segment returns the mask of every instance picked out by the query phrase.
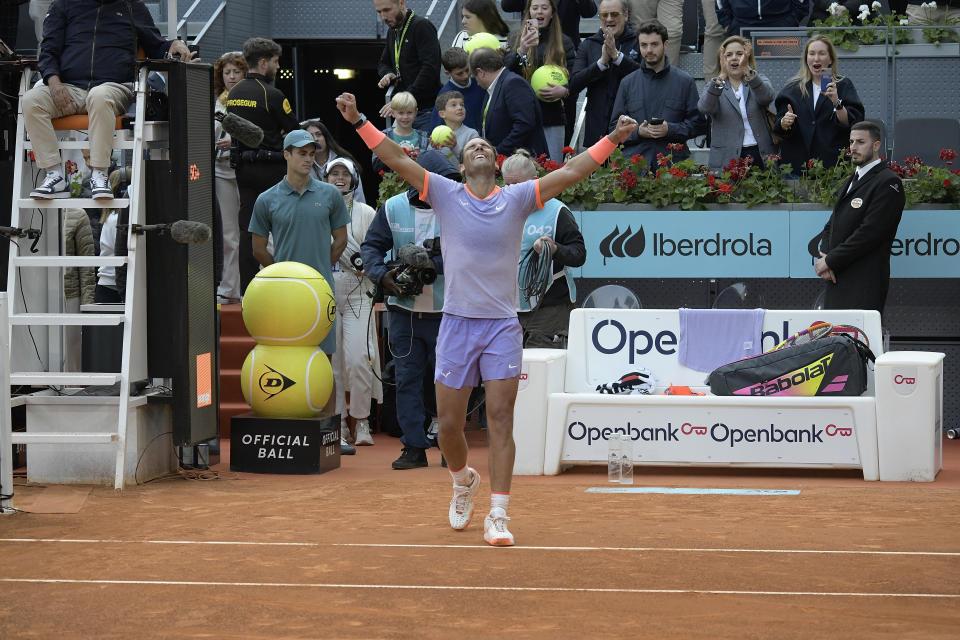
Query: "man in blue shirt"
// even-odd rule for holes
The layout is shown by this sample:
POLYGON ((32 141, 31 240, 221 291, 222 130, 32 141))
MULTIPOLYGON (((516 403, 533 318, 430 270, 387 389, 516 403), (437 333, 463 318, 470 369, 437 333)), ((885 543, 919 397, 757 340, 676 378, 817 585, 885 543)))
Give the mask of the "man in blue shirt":
MULTIPOLYGON (((287 173, 279 183, 259 195, 254 206, 248 231, 252 234, 253 255, 264 268, 274 262, 295 261, 308 265, 319 271, 333 288, 332 265, 338 261, 347 243, 346 226, 351 220, 340 192, 331 184, 321 182, 313 177, 312 171, 316 148, 315 140, 309 132, 299 129, 286 134, 283 142, 287 173), (269 234, 273 235, 274 251, 272 256, 266 248, 269 234)), ((336 350, 336 331, 332 329, 319 346, 329 356, 336 350)), ((335 393, 327 406, 332 407, 335 393)))

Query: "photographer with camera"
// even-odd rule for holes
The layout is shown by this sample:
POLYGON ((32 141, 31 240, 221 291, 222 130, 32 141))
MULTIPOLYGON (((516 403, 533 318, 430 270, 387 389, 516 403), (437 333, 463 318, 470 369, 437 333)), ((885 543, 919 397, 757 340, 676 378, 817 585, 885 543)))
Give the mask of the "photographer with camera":
MULTIPOLYGON (((443 261, 435 241, 439 236, 439 226, 433 209, 420 199, 415 188, 389 199, 378 210, 361 247, 364 269, 370 280, 379 284, 389 310, 389 345, 395 364, 397 421, 402 431, 403 454, 391 464, 394 469, 410 469, 429 466, 425 450, 433 446, 424 429, 427 419, 424 397, 424 376, 434 371, 436 345, 442 314, 444 294, 443 261), (385 257, 389 252, 392 259, 385 264, 385 257)), ((457 180, 461 177, 441 152, 431 149, 419 154, 418 163, 429 170, 457 180)))

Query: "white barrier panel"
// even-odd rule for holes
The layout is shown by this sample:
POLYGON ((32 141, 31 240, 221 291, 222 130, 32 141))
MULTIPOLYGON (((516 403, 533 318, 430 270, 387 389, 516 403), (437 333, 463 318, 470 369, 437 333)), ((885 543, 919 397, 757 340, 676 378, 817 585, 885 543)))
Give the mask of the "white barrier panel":
POLYGON ((913 352, 890 352, 877 359, 875 371, 878 441, 881 481, 933 481, 942 466, 942 443, 943 353, 913 352))
POLYGON ((551 395, 544 467, 544 474, 557 474, 563 464, 602 463, 606 461, 608 437, 625 432, 634 440, 634 463, 639 464, 789 467, 863 468, 864 479, 878 480, 876 417, 873 397, 821 398, 750 398, 711 396, 615 396, 577 393, 551 395))
POLYGON ((513 470, 513 475, 543 475, 547 412, 547 399, 551 393, 562 392, 565 366, 565 351, 554 349, 525 349, 514 413, 514 437, 517 453, 513 470))

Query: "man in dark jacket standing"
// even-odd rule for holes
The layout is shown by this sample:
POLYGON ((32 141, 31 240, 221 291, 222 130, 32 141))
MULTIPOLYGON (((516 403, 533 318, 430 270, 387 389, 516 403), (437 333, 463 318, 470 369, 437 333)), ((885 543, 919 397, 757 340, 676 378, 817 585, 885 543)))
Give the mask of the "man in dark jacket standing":
POLYGON ((850 153, 857 172, 840 187, 833 211, 821 234, 820 257, 814 265, 817 275, 828 283, 824 308, 829 309, 862 309, 882 311, 888 291, 891 247, 899 225, 905 203, 904 189, 899 178, 887 168, 878 154, 881 143, 881 131, 875 123, 864 121, 853 124, 850 136, 850 153))
MULTIPOLYGON (((638 49, 643 59, 639 69, 622 79, 611 114, 626 114, 641 123, 624 143, 623 155, 629 159, 636 154, 643 155, 652 171, 657 169, 657 154, 672 154, 675 161, 689 157, 686 140, 705 133, 705 122, 697 107, 698 95, 694 80, 688 73, 671 65, 665 54, 667 39, 667 29, 657 21, 649 21, 640 25, 638 32, 638 49), (681 143, 682 149, 671 152, 666 146, 672 143, 681 143)), ((617 127, 617 117, 612 115, 609 130, 617 127)))
MULTIPOLYGON (((393 84, 395 92, 408 91, 417 99, 418 112, 413 124, 415 129, 427 130, 436 98, 440 88, 441 54, 436 27, 427 19, 416 15, 405 7, 405 0, 374 0, 374 6, 379 16, 389 27, 386 43, 377 68, 381 78, 378 84, 380 89, 386 89, 393 84)), ((386 103, 379 113, 383 117, 390 115, 390 107, 386 103)))
POLYGON ((162 38, 143 2, 139 0, 54 0, 50 6, 44 24, 38 64, 44 84, 25 92, 22 102, 25 126, 32 142, 37 163, 46 173, 42 184, 31 192, 31 197, 42 199, 70 197, 51 120, 58 117, 85 113, 89 115, 91 190, 93 199, 106 199, 114 197, 107 178, 116 116, 123 114, 135 97, 130 84, 134 81, 138 46, 143 48, 149 58, 161 58, 178 54, 183 61, 191 60, 193 54, 181 40, 167 41, 162 38))
POLYGON ((716 0, 718 21, 727 31, 727 35, 740 35, 740 27, 796 27, 806 16, 808 12, 808 0, 716 0))
POLYGON ((626 0, 601 0, 599 7, 601 31, 582 41, 572 68, 569 88, 572 96, 576 96, 582 89, 587 88, 586 118, 583 145, 589 147, 606 134, 617 92, 623 78, 640 67, 636 35, 628 25, 628 6, 626 0))

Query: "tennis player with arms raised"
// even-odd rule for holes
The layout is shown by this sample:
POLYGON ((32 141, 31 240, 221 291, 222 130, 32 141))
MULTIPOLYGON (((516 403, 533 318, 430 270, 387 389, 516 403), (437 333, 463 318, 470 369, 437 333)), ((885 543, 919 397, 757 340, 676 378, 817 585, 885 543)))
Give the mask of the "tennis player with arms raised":
POLYGON ((616 130, 560 168, 541 178, 499 188, 496 183, 496 149, 484 138, 473 138, 462 148, 460 170, 466 182, 462 184, 426 171, 358 112, 355 97, 347 92, 336 99, 337 107, 346 121, 353 124, 366 144, 383 162, 419 191, 421 199, 431 205, 438 218, 444 258, 445 294, 443 316, 437 342, 435 378, 439 424, 439 444, 453 477, 454 491, 449 510, 450 526, 457 530, 465 529, 471 520, 480 483, 479 473, 467 465, 468 446, 463 432, 469 396, 482 377, 486 394, 491 482, 491 509, 484 522, 484 540, 494 546, 513 546, 514 538, 507 528, 507 509, 514 462, 513 415, 522 361, 522 332, 515 310, 518 264, 523 224, 529 214, 568 187, 591 175, 638 126, 635 120, 621 115, 616 130))

